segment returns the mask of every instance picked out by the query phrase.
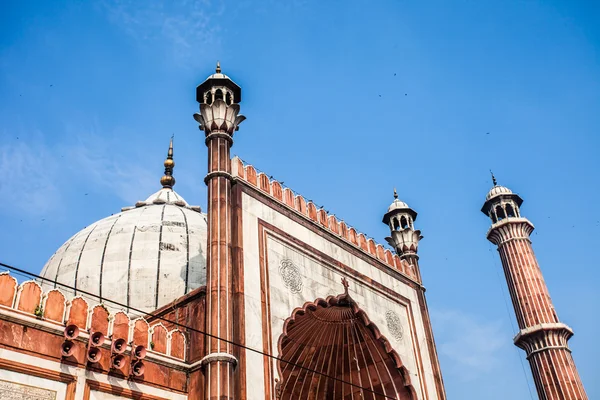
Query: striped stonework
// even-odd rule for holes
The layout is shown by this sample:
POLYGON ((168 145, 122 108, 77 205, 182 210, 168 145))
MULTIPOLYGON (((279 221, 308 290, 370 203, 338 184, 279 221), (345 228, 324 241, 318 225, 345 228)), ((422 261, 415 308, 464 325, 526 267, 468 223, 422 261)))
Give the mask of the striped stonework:
POLYGON ((530 237, 534 227, 526 218, 522 218, 518 212, 521 200, 511 193, 489 198, 484 207, 484 213, 495 212, 502 201, 512 200, 516 211, 511 217, 501 216, 494 222, 495 214, 492 219, 493 224, 488 233, 487 238, 498 247, 499 252, 520 331, 514 340, 514 344, 526 352, 532 371, 539 398, 543 400, 586 400, 587 397, 568 346, 568 340, 574 334, 570 327, 560 322, 554 308, 546 285, 532 248, 530 237))
POLYGON ((205 398, 223 400, 236 398, 235 370, 238 362, 234 355, 233 342, 234 300, 233 295, 234 283, 231 248, 232 244, 231 187, 232 176, 231 172, 230 149, 233 142, 233 133, 245 118, 239 114, 240 105, 233 103, 240 94, 231 89, 233 82, 219 72, 219 67, 218 73, 212 76, 199 86, 197 99, 200 104, 200 111, 194 117, 206 135, 205 143, 208 148, 208 173, 205 178, 208 189, 208 235, 207 260, 206 331, 212 336, 206 336, 206 355, 201 362, 204 371, 205 383, 205 398))

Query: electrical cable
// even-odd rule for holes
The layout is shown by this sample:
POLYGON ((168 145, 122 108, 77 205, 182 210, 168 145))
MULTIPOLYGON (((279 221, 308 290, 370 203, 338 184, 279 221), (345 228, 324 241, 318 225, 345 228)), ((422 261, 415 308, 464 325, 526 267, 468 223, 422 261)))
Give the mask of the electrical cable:
MULTIPOLYGON (((360 386, 309 368, 299 365, 295 363, 250 347, 211 334, 168 319, 164 317, 143 311, 120 303, 112 300, 104 299, 105 301, 124 308, 128 309, 145 316, 173 324, 175 326, 207 336, 241 348, 247 350, 260 354, 300 369, 305 370, 360 389, 367 392, 389 399, 397 399, 383 393, 377 392, 371 389, 360 386)), ((0 262, 0 266, 10 271, 16 271, 22 275, 49 282, 75 291, 74 287, 52 280, 13 266, 0 262)), ((77 288, 77 292, 82 293, 95 298, 99 298, 99 296, 77 288)))

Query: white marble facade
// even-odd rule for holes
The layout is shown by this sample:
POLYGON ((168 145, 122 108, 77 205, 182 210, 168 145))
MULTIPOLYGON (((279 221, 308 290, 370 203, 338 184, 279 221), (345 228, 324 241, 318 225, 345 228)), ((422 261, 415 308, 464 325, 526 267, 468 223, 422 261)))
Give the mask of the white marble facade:
MULTIPOLYGON (((345 277, 349 283, 349 294, 389 341, 410 373, 411 381, 419 399, 437 399, 432 365, 416 291, 407 284, 399 280, 393 270, 388 273, 376 267, 378 261, 374 259, 372 263, 357 257, 333 242, 326 239, 327 235, 319 235, 243 192, 242 196, 246 333, 246 344, 250 347, 277 355, 277 345, 285 320, 291 316, 294 309, 317 299, 345 292, 340 278, 345 277), (282 236, 266 228, 265 256, 266 264, 263 274, 269 278, 270 306, 269 328, 272 342, 266 346, 263 341, 263 313, 261 309, 261 267, 259 259, 259 220, 266 222, 312 248, 332 258, 377 283, 372 284, 342 270, 282 236), (381 289, 379 285, 391 290, 381 289)), ((247 382, 249 399, 265 399, 265 389, 264 368, 257 367, 264 364, 263 356, 247 351, 247 382)), ((273 361, 274 378, 277 378, 276 362, 273 361)))

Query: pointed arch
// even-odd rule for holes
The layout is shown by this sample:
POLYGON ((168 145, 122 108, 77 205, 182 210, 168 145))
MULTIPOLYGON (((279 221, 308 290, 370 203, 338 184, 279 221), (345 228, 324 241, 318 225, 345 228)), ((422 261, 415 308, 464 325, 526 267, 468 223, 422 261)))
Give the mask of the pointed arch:
POLYGON ((41 303, 43 291, 39 283, 32 280, 24 282, 18 287, 17 292, 16 309, 29 313, 33 314, 39 307, 41 303))
POLYGON ((16 279, 10 275, 8 271, 0 272, 0 305, 8 307, 13 307, 16 295, 18 284, 16 279))
POLYGON ((89 307, 87 302, 82 296, 77 296, 71 300, 68 304, 67 315, 67 325, 73 324, 77 326, 82 330, 86 330, 88 321, 88 311, 89 307))
POLYGON ((506 207, 506 213, 507 217, 514 217, 516 216, 512 205, 510 204, 506 204, 505 209, 506 207))
POLYGON ((185 334, 181 330, 176 329, 168 333, 169 342, 170 346, 169 344, 168 354, 173 357, 180 359, 185 360, 185 356, 186 344, 187 343, 185 334))
POLYGON ((401 400, 417 400, 416 392, 411 383, 410 375, 397 353, 377 327, 347 294, 343 294, 305 303, 303 307, 296 308, 284 323, 283 332, 278 341, 279 358, 277 365, 279 376, 277 388, 279 399, 284 400, 302 398, 335 399, 342 398, 368 398, 383 399, 387 396, 401 400))
POLYGON ((129 344, 130 338, 130 325, 131 323, 128 315, 123 311, 118 311, 114 316, 111 333, 113 339, 125 339, 129 344))
POLYGON ((153 351, 165 354, 167 354, 167 350, 168 332, 164 325, 160 322, 150 327, 149 334, 151 338, 150 346, 153 351))
POLYGON ((46 293, 43 297, 42 304, 43 314, 45 319, 48 319, 62 324, 64 320, 67 303, 65 295, 58 289, 53 289, 46 293))
POLYGON ((408 219, 407 219, 405 215, 401 216, 401 221, 400 226, 401 224, 402 229, 405 229, 409 227, 408 219))
POLYGON ((132 337, 132 342, 136 345, 142 345, 148 348, 149 344, 149 324, 144 318, 140 317, 130 322, 132 331, 130 331, 130 337, 132 337))
POLYGON ((89 309, 89 327, 91 332, 101 332, 108 337, 109 331, 109 326, 110 316, 111 316, 109 311, 104 304, 98 304, 89 309))
POLYGON ((506 215, 503 207, 501 206, 503 205, 497 205, 496 208, 496 212, 497 220, 500 221, 506 218, 506 215))

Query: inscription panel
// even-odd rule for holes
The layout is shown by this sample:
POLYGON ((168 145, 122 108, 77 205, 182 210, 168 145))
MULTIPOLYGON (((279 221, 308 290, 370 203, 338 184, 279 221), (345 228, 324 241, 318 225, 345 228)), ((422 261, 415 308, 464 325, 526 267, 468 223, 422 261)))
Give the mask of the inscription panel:
POLYGON ((0 380, 0 391, 3 400, 57 400, 57 391, 31 386, 30 386, 8 381, 0 380))

